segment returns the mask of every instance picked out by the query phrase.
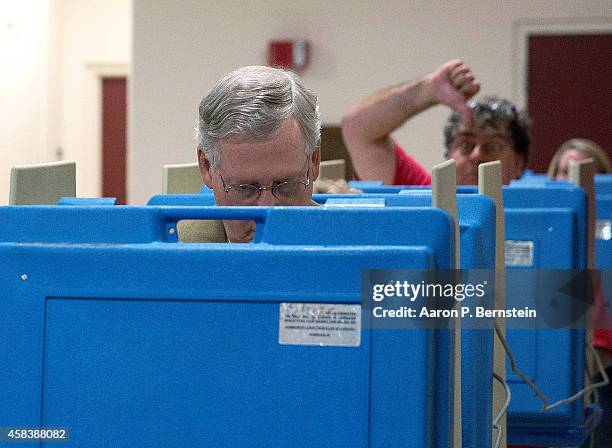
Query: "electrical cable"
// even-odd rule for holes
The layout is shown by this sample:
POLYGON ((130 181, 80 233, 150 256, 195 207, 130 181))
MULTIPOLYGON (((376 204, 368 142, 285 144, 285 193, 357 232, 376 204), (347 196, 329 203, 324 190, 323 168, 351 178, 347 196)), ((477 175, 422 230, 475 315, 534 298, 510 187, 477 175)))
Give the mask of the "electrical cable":
POLYGON ((547 412, 565 404, 569 404, 590 391, 608 385, 610 381, 599 355, 591 344, 587 344, 587 348, 592 352, 598 368, 603 380, 597 383, 588 386, 582 389, 575 394, 567 398, 558 401, 549 405, 546 397, 532 381, 522 372, 516 366, 516 360, 505 339, 499 327, 496 322, 495 327, 495 332, 509 358, 512 371, 524 380, 534 392, 535 394, 543 403, 541 410, 543 412, 547 412))

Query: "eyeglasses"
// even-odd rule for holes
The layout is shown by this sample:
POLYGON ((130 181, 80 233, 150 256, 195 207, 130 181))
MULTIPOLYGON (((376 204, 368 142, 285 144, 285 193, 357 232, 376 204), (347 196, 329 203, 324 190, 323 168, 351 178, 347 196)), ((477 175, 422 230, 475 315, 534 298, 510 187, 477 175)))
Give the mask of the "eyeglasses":
POLYGON ((258 184, 226 184, 219 170, 219 175, 222 181, 224 191, 232 201, 239 203, 253 203, 257 201, 260 196, 262 191, 269 189, 273 196, 282 201, 290 201, 294 199, 299 198, 310 184, 309 173, 310 165, 308 164, 307 168, 306 179, 303 181, 292 181, 274 182, 268 186, 262 186, 258 184))
POLYGON ((507 149, 511 148, 511 144, 509 142, 499 141, 492 141, 480 143, 473 139, 461 137, 458 137, 455 142, 451 145, 451 153, 458 152, 465 156, 469 156, 473 152, 477 145, 480 145, 481 154, 485 157, 498 157, 507 149))

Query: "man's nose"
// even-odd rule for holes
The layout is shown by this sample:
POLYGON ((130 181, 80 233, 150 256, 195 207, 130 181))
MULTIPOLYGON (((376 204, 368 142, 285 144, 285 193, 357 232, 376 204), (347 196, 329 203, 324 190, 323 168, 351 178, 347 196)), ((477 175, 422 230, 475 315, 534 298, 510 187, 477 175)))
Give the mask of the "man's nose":
POLYGON ((482 148, 480 144, 479 144, 475 146, 470 154, 470 159, 475 162, 481 162, 483 158, 482 148))
POLYGON ((278 205, 278 200, 272 193, 270 189, 266 189, 262 191, 256 203, 254 204, 257 206, 274 206, 278 205))

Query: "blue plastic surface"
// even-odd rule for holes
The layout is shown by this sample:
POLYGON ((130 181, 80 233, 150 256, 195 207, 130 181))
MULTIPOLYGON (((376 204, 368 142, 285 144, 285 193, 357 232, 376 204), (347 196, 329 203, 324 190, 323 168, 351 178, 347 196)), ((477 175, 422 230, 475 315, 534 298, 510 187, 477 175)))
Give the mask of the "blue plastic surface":
POLYGON ((83 206, 104 206, 102 205, 110 206, 115 205, 117 200, 118 199, 110 197, 98 198, 93 198, 71 197, 62 197, 57 203, 57 205, 83 206))
POLYGON ((596 215, 597 225, 599 230, 596 235, 596 267, 599 269, 612 269, 612 194, 600 194, 596 196, 596 215))
MULTIPOLYGON (((546 188, 521 184, 504 189, 506 240, 533 242, 533 261, 530 266, 511 267, 508 272, 506 301, 508 306, 513 306, 513 299, 537 294, 537 285, 524 284, 513 277, 513 269, 581 269, 586 267, 586 196, 583 190, 567 185, 546 188)), ((584 377, 585 337, 584 330, 570 329, 553 330, 507 330, 508 343, 513 351, 520 369, 536 382, 551 403, 570 396, 584 387, 584 377)), ((507 376, 512 392, 512 400, 508 414, 508 442, 512 444, 527 445, 537 444, 544 445, 560 444, 569 446, 581 443, 592 428, 589 424, 590 416, 582 398, 547 413, 540 412, 541 403, 526 383, 509 370, 507 376)))
MULTIPOLYGON (((462 376, 463 400, 463 443, 467 446, 487 446, 490 441, 492 392, 491 387, 493 346, 492 341, 492 331, 478 330, 465 330, 462 339, 462 354, 465 366, 462 376)), ((495 250, 494 244, 495 234, 495 218, 494 205, 490 199, 483 196, 471 194, 459 194, 458 201, 461 241, 461 266, 466 269, 490 269, 494 268, 495 250)), ((420 207, 431 207, 431 188, 418 188, 419 197, 390 194, 346 195, 314 195, 314 199, 318 202, 334 201, 336 205, 346 206, 356 202, 359 206, 420 207)), ((151 199, 148 205, 204 205, 213 200, 211 195, 160 195, 151 199)), ((274 239, 283 234, 282 226, 278 226, 266 233, 274 239)), ((474 192, 474 187, 465 187, 467 191, 474 192)), ((390 188, 397 194, 401 188, 390 188)), ((370 183, 366 182, 358 184, 362 186, 370 183)), ((383 191, 388 191, 388 187, 383 187, 383 191)))
POLYGON ((321 207, 161 207, 154 206, 134 207, 112 207, 100 206, 82 207, 60 206, 0 206, 0 219, 4 224, 4 231, 0 236, 0 242, 93 243, 132 243, 177 242, 176 225, 181 220, 231 219, 256 221, 257 225, 254 241, 275 244, 329 244, 344 245, 359 244, 382 245, 420 245, 433 248, 435 266, 448 266, 454 246, 454 239, 444 240, 431 232, 431 228, 449 228, 452 224, 449 216, 443 211, 431 208, 397 207, 390 209, 332 209, 321 207))
POLYGON ((357 181, 353 180, 348 182, 349 187, 359 189, 370 187, 376 187, 384 185, 382 180, 367 180, 357 181))
POLYGON ((519 179, 510 181, 510 187, 519 186, 533 186, 550 187, 554 187, 560 185, 574 185, 566 180, 557 180, 548 178, 545 174, 534 174, 529 176, 524 176, 519 179))
MULTIPOLYGON (((352 181, 348 183, 351 188, 360 189, 363 193, 384 194, 393 194, 405 190, 431 190, 431 186, 417 186, 395 185, 383 185, 377 181, 368 182, 358 181, 352 181)), ((476 187, 467 185, 461 185, 457 186, 457 193, 469 193, 478 191, 476 187)))
POLYGON ((594 176, 595 190, 596 194, 601 194, 608 195, 612 194, 612 174, 597 174, 594 176))
MULTIPOLYGON (((534 241, 534 260, 531 266, 517 269, 580 269, 586 267, 586 196, 584 191, 566 182, 549 181, 541 176, 516 182, 503 189, 506 235, 506 240, 534 241)), ((552 402, 572 395, 584 387, 584 378, 585 336, 583 330, 508 330, 508 341, 519 363, 519 368, 537 382, 552 402)), ((541 404, 526 383, 509 370, 508 377, 513 397, 509 410, 508 419, 509 442, 515 444, 532 444, 549 445, 562 443, 567 445, 578 444, 587 437, 596 421, 589 409, 579 400, 548 413, 540 413, 541 404)), ((509 270, 506 299, 508 308, 513 305, 513 297, 522 298, 527 294, 536 294, 536 285, 526 285, 514 280, 509 270)), ((424 196, 424 188, 413 188, 402 191, 399 195, 424 196)))
POLYGON ((0 331, 3 360, 0 387, 3 399, 0 420, 6 425, 69 427, 72 438, 65 446, 105 447, 110 446, 260 446, 331 447, 448 446, 450 430, 449 365, 434 354, 448 353, 447 334, 422 331, 363 332, 360 348, 278 345, 278 315, 280 302, 359 303, 359 270, 375 267, 388 268, 429 265, 426 250, 399 248, 252 247, 207 247, 132 245, 110 247, 0 244, 0 264, 10 267, 0 274, 4 287, 0 331))
MULTIPOLYGON (((485 330, 463 329, 462 337, 462 446, 479 447, 491 446, 492 419, 493 330, 485 330)), ((495 206, 491 199, 485 196, 474 194, 457 194, 458 217, 460 228, 460 257, 462 269, 495 269, 495 206)), ((374 193, 359 195, 314 195, 314 199, 319 203, 346 206, 350 203, 367 207, 383 205, 387 207, 411 206, 416 207, 431 207, 431 190, 423 189, 413 194, 378 194, 374 193)))
POLYGON ((166 206, 210 206, 215 205, 215 200, 213 194, 201 193, 199 194, 174 194, 158 195, 154 196, 148 201, 147 205, 166 206))
POLYGON ((0 421, 4 424, 28 426, 69 426, 72 446, 263 446, 328 447, 450 446, 452 430, 451 332, 424 330, 363 332, 359 348, 278 345, 279 302, 359 303, 361 269, 452 268, 452 234, 448 215, 435 209, 338 210, 294 207, 288 208, 56 207, 0 207, 1 218, 15 239, 0 244, 0 275, 4 289, 0 309, 1 358, 12 361, 0 364, 0 421), (260 223, 255 244, 167 244, 178 219, 230 218, 253 219, 260 223), (356 223, 370 223, 364 232, 355 232, 356 223))
MULTIPOLYGON (((570 181, 549 179, 546 174, 532 174, 530 175, 526 175, 516 180, 512 180, 510 184, 512 186, 522 185, 525 186, 542 186, 547 187, 559 185, 572 185, 570 181)), ((612 194, 612 174, 596 174, 594 177, 595 194, 612 194)))

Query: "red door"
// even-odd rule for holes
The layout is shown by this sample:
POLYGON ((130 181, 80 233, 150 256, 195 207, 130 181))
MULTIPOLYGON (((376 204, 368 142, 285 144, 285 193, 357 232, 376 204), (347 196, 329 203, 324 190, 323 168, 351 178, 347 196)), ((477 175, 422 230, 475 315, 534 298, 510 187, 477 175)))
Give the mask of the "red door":
POLYGON ((126 78, 102 78, 102 197, 116 197, 118 204, 126 204, 126 135, 127 123, 126 78))
POLYGON ((528 102, 529 115, 533 118, 532 133, 532 151, 530 168, 537 172, 545 172, 554 153, 563 142, 571 138, 588 138, 600 145, 612 158, 612 34, 580 34, 576 35, 529 35, 528 102))

